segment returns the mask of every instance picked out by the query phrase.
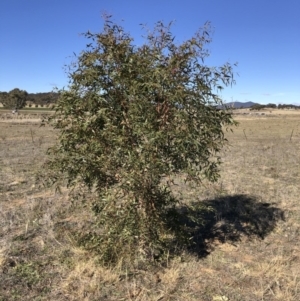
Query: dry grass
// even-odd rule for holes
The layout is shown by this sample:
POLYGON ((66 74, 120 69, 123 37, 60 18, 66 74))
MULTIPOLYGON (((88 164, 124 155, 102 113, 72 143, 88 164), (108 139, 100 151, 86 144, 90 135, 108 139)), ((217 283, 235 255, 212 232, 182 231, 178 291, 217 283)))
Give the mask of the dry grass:
POLYGON ((0 301, 23 300, 151 300, 155 301, 180 300, 238 301, 279 300, 300 300, 300 246, 299 242, 300 224, 299 196, 300 192, 300 114, 281 115, 253 116, 236 115, 240 126, 227 136, 231 145, 223 153, 222 176, 218 183, 193 188, 184 186, 179 177, 174 190, 178 197, 186 201, 206 203, 216 211, 206 213, 207 222, 195 235, 195 249, 169 259, 163 266, 124 271, 120 266, 112 269, 100 267, 97 263, 97 257, 77 247, 71 233, 75 229, 85 227, 85 222, 93 220, 90 213, 71 205, 65 192, 59 195, 52 191, 44 190, 35 180, 35 174, 39 172, 45 156, 45 151, 55 140, 55 132, 49 128, 41 128, 34 122, 25 124, 24 120, 0 121, 0 301))

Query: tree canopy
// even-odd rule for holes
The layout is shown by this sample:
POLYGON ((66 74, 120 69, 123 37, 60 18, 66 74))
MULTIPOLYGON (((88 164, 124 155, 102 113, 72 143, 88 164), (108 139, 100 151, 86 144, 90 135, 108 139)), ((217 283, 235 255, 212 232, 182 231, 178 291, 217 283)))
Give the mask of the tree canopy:
POLYGON ((157 248, 165 252, 169 241, 175 238, 187 238, 176 225, 178 199, 174 197, 170 188, 171 179, 180 174, 188 181, 200 183, 204 178, 214 181, 219 177, 220 151, 226 141, 224 134, 225 127, 234 124, 231 112, 227 110, 218 110, 214 107, 223 103, 217 92, 234 83, 233 68, 228 62, 219 67, 210 67, 204 64, 209 53, 205 46, 210 43, 211 26, 209 22, 190 39, 180 43, 175 43, 175 38, 170 31, 171 25, 165 26, 162 22, 158 22, 153 31, 148 32, 143 45, 138 46, 134 45, 134 39, 120 26, 107 19, 102 32, 84 34, 90 41, 86 49, 76 58, 76 62, 70 67, 69 74, 70 83, 68 89, 60 91, 60 97, 57 102, 55 114, 49 119, 49 124, 59 130, 58 143, 49 150, 49 156, 46 166, 52 170, 49 180, 56 184, 66 179, 68 186, 78 190, 77 196, 82 195, 85 200, 89 199, 92 208, 98 218, 91 230, 80 238, 85 246, 99 252, 105 262, 114 262, 125 254, 135 257, 142 254, 148 258, 153 254, 153 249, 157 248))
POLYGON ((17 88, 16 88, 8 92, 1 92, 0 95, 0 101, 6 109, 7 108, 17 110, 22 108, 25 106, 28 94, 25 90, 21 90, 17 88))

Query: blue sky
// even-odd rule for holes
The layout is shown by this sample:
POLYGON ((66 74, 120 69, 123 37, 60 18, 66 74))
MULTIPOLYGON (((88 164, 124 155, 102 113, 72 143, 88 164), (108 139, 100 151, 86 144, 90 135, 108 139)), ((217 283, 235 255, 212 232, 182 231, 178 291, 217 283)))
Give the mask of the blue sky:
POLYGON ((209 46, 211 55, 206 64, 213 66, 218 66, 228 61, 232 63, 238 62, 236 81, 237 85, 225 89, 221 95, 225 101, 250 101, 262 103, 300 103, 300 0, 187 0, 183 1, 175 0, 105 0, 0 0, 0 91, 8 91, 16 87, 32 93, 51 91, 55 85, 59 88, 66 87, 68 82, 63 66, 71 62, 73 53, 80 53, 88 42, 80 33, 88 31, 101 32, 103 24, 101 13, 106 12, 113 15, 115 21, 123 26, 135 39, 137 44, 142 43, 140 23, 146 23, 150 28, 159 20, 166 22, 175 21, 172 30, 179 43, 191 37, 206 21, 210 21, 214 28, 213 41, 209 46))

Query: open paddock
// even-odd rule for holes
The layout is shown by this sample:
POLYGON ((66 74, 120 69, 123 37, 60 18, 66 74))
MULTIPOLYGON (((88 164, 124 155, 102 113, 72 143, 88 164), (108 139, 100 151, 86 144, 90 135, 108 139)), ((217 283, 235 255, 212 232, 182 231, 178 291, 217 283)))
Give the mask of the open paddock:
POLYGON ((262 301, 293 301, 300 300, 300 202, 300 114, 281 111, 264 115, 234 115, 240 126, 226 133, 229 144, 222 152, 221 178, 215 183, 205 183, 197 187, 186 186, 179 175, 175 178, 174 193, 182 202, 202 202, 210 205, 213 211, 206 216, 206 224, 200 229, 201 245, 197 254, 187 251, 168 260, 154 268, 139 267, 131 271, 125 271, 120 268, 102 268, 97 263, 97 256, 78 247, 72 233, 93 222, 93 216, 88 209, 73 205, 68 198, 65 187, 60 194, 42 187, 42 179, 37 180, 36 175, 40 174, 46 151, 55 141, 57 132, 48 127, 39 127, 39 118, 34 118, 34 112, 20 118, 0 119, 0 301, 21 300, 134 300, 165 301, 169 300, 200 301, 262 301))

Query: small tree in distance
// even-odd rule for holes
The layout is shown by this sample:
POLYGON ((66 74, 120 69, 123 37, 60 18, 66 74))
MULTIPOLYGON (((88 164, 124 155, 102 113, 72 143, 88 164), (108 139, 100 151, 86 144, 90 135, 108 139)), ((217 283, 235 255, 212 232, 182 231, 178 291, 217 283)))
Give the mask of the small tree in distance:
MULTIPOLYGON (((60 97, 56 104, 55 113, 47 122, 60 131, 58 143, 49 150, 49 157, 46 164, 53 172, 49 179, 56 183, 66 178, 69 186, 75 189, 86 187, 90 194, 92 208, 98 219, 87 235, 82 235, 81 240, 86 247, 99 252, 106 263, 115 262, 126 255, 130 260, 140 255, 150 258, 156 248, 163 253, 168 250, 169 242, 175 239, 188 239, 182 229, 176 226, 178 200, 172 196, 169 179, 179 174, 184 175, 186 180, 200 183, 205 178, 212 181, 218 179, 220 159, 219 153, 226 140, 224 136, 224 127, 234 124, 230 110, 216 110, 215 105, 221 105, 222 101, 216 92, 234 83, 232 66, 228 63, 218 68, 208 67, 203 63, 208 55, 205 45, 211 42, 209 22, 190 39, 177 45, 169 27, 158 21, 153 32, 148 33, 144 44, 138 47, 133 44, 133 40, 122 27, 111 22, 109 18, 105 21, 103 31, 95 34, 88 32, 84 36, 92 41, 78 57, 76 63, 72 65, 69 75, 70 83, 67 90, 60 91, 60 97)), ((88 194, 82 194, 86 200, 88 194)))
POLYGON ((5 109, 6 108, 16 110, 22 109, 26 104, 26 102, 28 94, 25 90, 21 90, 17 88, 16 88, 8 92, 1 92, 0 95, 0 101, 3 105, 5 109))

